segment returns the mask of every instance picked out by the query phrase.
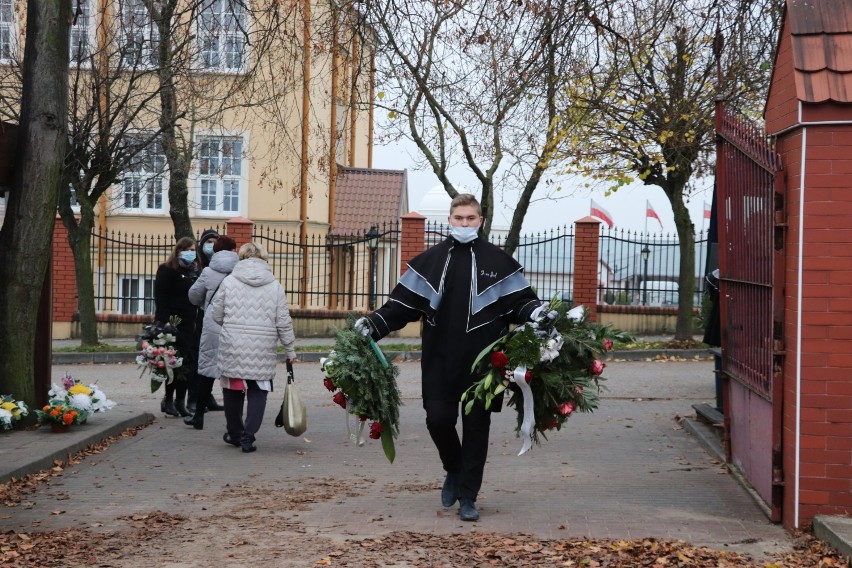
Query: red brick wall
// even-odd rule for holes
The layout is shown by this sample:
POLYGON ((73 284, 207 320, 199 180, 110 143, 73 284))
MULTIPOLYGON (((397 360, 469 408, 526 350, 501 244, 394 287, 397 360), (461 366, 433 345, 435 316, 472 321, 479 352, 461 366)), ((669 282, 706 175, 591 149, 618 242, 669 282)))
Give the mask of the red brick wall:
POLYGON ((806 525, 817 514, 852 514, 852 342, 852 237, 852 127, 848 126, 811 126, 806 129, 807 152, 803 193, 801 189, 801 152, 803 137, 801 129, 778 141, 787 176, 786 201, 787 210, 785 331, 787 355, 784 372, 784 453, 785 491, 783 522, 789 527, 806 525), (795 492, 796 441, 799 445, 799 492, 795 492), (801 264, 801 305, 798 299, 801 264), (797 500, 800 514, 795 518, 797 500))
POLYGON ((573 300, 575 305, 585 305, 590 311, 590 321, 597 321, 598 283, 599 249, 599 235, 600 221, 591 217, 585 217, 576 221, 576 231, 574 249, 575 253, 574 260, 573 300))
POLYGON ((226 234, 235 241, 238 250, 244 244, 252 241, 253 221, 243 217, 236 217, 227 221, 227 225, 226 234))
POLYGON ((74 314, 77 310, 77 293, 73 255, 68 242, 68 232, 58 214, 54 227, 52 246, 52 303, 53 321, 62 322, 71 322, 74 314))
POLYGON ((426 218, 418 213, 412 212, 406 214, 401 217, 402 226, 400 276, 408 269, 407 263, 425 250, 425 224, 426 218))

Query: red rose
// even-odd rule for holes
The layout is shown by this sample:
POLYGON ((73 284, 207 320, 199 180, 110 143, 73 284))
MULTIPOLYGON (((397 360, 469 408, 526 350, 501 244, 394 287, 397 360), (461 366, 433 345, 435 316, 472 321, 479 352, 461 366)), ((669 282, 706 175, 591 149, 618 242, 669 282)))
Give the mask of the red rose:
POLYGON ((602 343, 603 349, 607 352, 611 350, 613 346, 613 342, 609 339, 607 338, 605 339, 604 339, 602 343))
POLYGON ((491 354, 491 363, 493 367, 499 368, 503 368, 509 365, 509 360, 507 356, 501 351, 497 351, 491 354))
POLYGON ((558 425, 558 421, 555 419, 553 419, 550 424, 548 429, 557 429, 559 424, 558 425))
POLYGON ((375 422, 370 425, 370 430, 369 437, 372 439, 380 439, 381 435, 383 429, 381 423, 375 422))
POLYGON ((325 378, 323 381, 324 386, 330 391, 334 391, 335 390, 335 386, 332 381, 328 378, 325 378))
POLYGON ((341 392, 337 392, 333 397, 333 401, 344 409, 347 407, 346 399, 345 395, 341 392))
POLYGON ((528 383, 532 382, 533 376, 532 372, 528 370, 525 374, 525 381, 528 383))
POLYGON ((361 422, 363 422, 367 420, 368 418, 368 416, 364 414, 359 414, 358 417, 361 422))
POLYGON ((560 404, 559 409, 560 414, 566 416, 570 415, 575 409, 575 405, 571 402, 560 404))
POLYGON ((604 369, 607 365, 602 361, 598 359, 592 363, 590 370, 593 375, 598 376, 602 374, 604 369))

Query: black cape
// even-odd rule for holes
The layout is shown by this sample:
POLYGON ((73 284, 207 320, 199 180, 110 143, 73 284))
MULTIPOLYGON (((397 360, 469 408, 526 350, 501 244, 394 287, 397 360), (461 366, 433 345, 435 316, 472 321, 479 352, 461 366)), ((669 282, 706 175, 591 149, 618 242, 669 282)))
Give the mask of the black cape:
POLYGON ((521 323, 528 320, 530 315, 541 303, 525 278, 520 264, 496 246, 479 239, 465 245, 449 238, 414 258, 385 304, 368 316, 375 330, 373 337, 378 339, 422 317, 426 323, 423 330, 422 391, 424 400, 459 400, 461 395, 478 377, 471 376, 471 367, 477 355, 487 346, 506 332, 510 323, 521 323))

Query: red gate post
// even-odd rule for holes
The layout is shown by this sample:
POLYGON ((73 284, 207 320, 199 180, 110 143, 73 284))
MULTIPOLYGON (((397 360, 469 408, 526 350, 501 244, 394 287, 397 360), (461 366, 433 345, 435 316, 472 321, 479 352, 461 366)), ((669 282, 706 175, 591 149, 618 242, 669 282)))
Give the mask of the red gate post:
POLYGON ((573 290, 573 300, 575 306, 584 305, 590 310, 590 321, 597 321, 597 315, 599 256, 599 245, 600 221, 590 216, 575 221, 576 233, 574 245, 573 290))
POLYGON ((253 221, 244 217, 234 217, 236 218, 229 219, 226 224, 226 234, 235 241, 238 250, 242 245, 252 241, 253 225, 253 221))
POLYGON ((426 217, 416 212, 409 212, 401 217, 402 224, 401 235, 400 277, 408 269, 408 262, 425 250, 425 227, 426 217))

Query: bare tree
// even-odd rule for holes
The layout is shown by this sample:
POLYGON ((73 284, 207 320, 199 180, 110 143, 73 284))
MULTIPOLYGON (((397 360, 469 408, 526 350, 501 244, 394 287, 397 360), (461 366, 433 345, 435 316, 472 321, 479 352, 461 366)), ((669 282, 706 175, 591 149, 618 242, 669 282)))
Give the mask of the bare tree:
POLYGON ((375 32, 378 63, 377 79, 380 103, 388 111, 390 136, 410 138, 417 145, 423 159, 452 198, 459 193, 450 178, 450 167, 461 164, 473 173, 481 185, 481 200, 485 222, 481 233, 490 233, 495 204, 501 190, 518 195, 505 249, 511 253, 517 247, 521 226, 531 201, 561 152, 565 132, 561 93, 588 48, 579 41, 595 42, 595 37, 582 31, 591 25, 580 8, 588 2, 569 0, 518 2, 507 0, 480 0, 470 1, 368 0, 362 7, 365 23, 375 32))
POLYGON ((680 245, 679 300, 675 339, 691 340, 693 329, 693 299, 695 287, 695 231, 686 206, 693 178, 711 173, 714 146, 713 129, 714 101, 717 93, 739 108, 759 115, 768 85, 781 4, 779 0, 745 0, 734 2, 712 0, 612 0, 600 11, 585 10, 587 18, 594 24, 599 45, 582 64, 582 75, 568 84, 564 93, 568 104, 566 141, 571 150, 565 157, 571 170, 593 178, 612 191, 635 180, 662 188, 672 207, 680 245), (718 67, 713 45, 720 58, 718 67))
POLYGON ((62 181, 62 168, 67 138, 65 119, 68 105, 68 81, 70 4, 62 0, 29 0, 27 8, 27 32, 24 56, 27 63, 22 74, 22 98, 20 104, 20 124, 13 184, 4 223, 0 233, 0 392, 11 392, 32 406, 36 401, 33 360, 37 312, 49 262, 58 191, 62 181))

